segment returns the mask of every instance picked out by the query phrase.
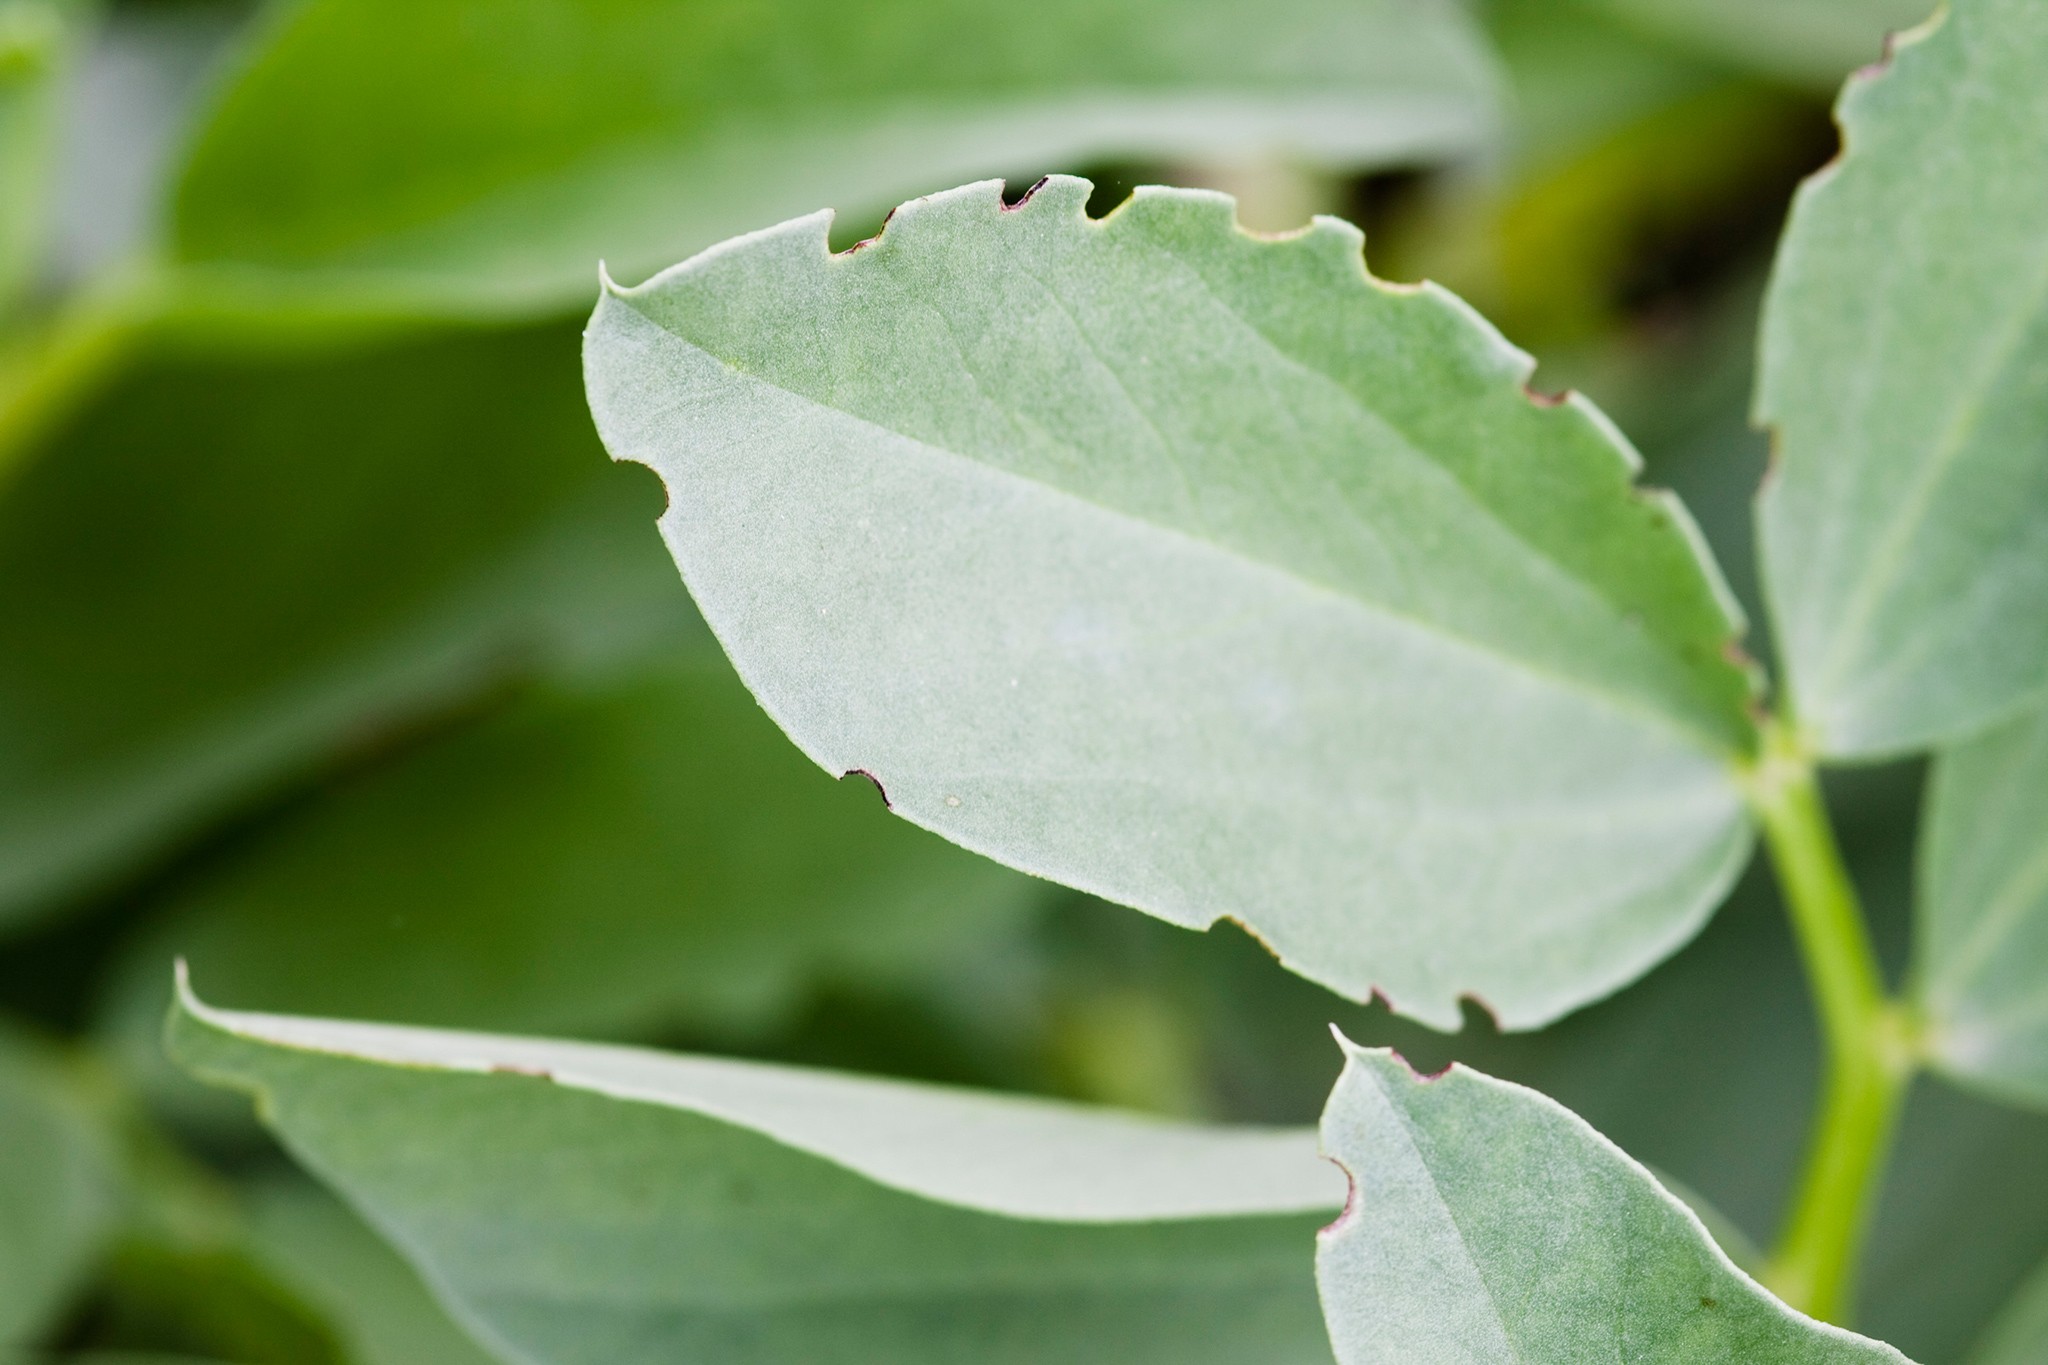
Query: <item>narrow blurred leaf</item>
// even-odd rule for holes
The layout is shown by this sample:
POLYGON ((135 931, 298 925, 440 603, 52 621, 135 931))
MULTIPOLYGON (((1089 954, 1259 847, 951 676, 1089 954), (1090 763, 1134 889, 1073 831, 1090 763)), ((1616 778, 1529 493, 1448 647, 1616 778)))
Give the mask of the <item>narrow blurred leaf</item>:
POLYGON ((120 1205, 114 1153, 87 1110, 69 1088, 55 1059, 8 1029, 0 1028, 0 1349, 35 1344, 81 1284, 82 1278, 103 1252, 120 1205))
POLYGON ((1635 455, 1589 403, 1531 401, 1528 360, 1441 290, 1382 287, 1364 274, 1357 231, 1332 219, 1278 242, 1243 235, 1222 195, 1149 189, 1100 224, 1085 219, 1086 182, 1057 176, 1014 211, 988 183, 904 205, 880 240, 849 256, 828 255, 824 215, 739 239, 600 304, 586 343, 592 408, 613 455, 654 465, 672 490, 663 530, 698 602, 762 703, 819 764, 873 774, 899 814, 992 857, 1194 927, 1240 917, 1298 971, 1355 998, 1377 989, 1405 1013, 1454 1027, 1459 995, 1476 992, 1510 1027, 1531 1027, 1628 982, 1693 934, 1742 863, 1749 837, 1731 767, 1751 742, 1746 673, 1725 654, 1738 623, 1681 507, 1631 486, 1635 455))
POLYGON ((181 955, 224 994, 264 1007, 507 1031, 649 1038, 680 1026, 755 1035, 785 1017, 818 980, 911 981, 1024 916, 1047 888, 891 818, 867 782, 832 783, 787 744, 714 651, 702 650, 598 689, 543 692, 306 801, 176 892, 161 921, 127 951, 116 1000, 117 1030, 142 1066, 158 1056, 170 962, 181 955))
POLYGON ((1800 192, 1778 259, 1765 313, 1757 414, 1777 430, 1779 460, 1759 506, 1763 562, 1795 711, 1830 755, 1861 756, 1907 751, 1972 732, 2020 707, 2048 681, 2048 242, 2037 226, 2048 217, 2048 12, 2034 0, 1955 0, 1945 21, 1904 39, 1888 68, 1853 80, 1838 108, 1847 150, 1800 192))
POLYGON ((1960 1081, 2034 1107, 2048 1107, 2048 714, 2038 712, 1943 753, 1935 766, 1923 839, 1915 988, 1930 1050, 1940 1068, 1960 1081))
POLYGON ((96 1344, 155 1348, 260 1365, 352 1365, 326 1318, 240 1246, 208 1247, 142 1239, 123 1242, 109 1261, 98 1296, 86 1318, 96 1344))
POLYGON ((1323 1119, 1323 1148, 1350 1173, 1354 1185, 1344 1218, 1320 1237, 1318 1279, 1340 1365, 1418 1365, 1422 1362, 1513 1361, 1536 1365, 1606 1358, 1690 1365, 1904 1361, 1892 1348, 1803 1317, 1771 1297, 1717 1249, 1697 1218, 1643 1169, 1567 1109, 1532 1091, 1459 1067, 1436 1079, 1421 1079, 1393 1052, 1347 1045, 1347 1064, 1323 1119))
POLYGON ((2044 1264, 1996 1320, 1969 1357, 1968 1365, 2039 1365, 2048 1359, 2048 1264, 2044 1264))
POLYGON ((80 285, 106 269, 152 250, 162 227, 160 205, 188 137, 193 108, 202 101, 222 60, 257 7, 244 0, 177 0, 173 3, 103 4, 104 11, 77 57, 65 93, 53 198, 54 222, 49 263, 58 282, 80 285))
POLYGON ((1759 73, 1813 87, 1831 88, 1850 72, 1879 58, 1886 35, 1924 20, 1935 7, 1936 0, 1593 0, 1594 4, 1652 34, 1679 41, 1703 53, 1734 62, 1759 73))
POLYGON ((249 1190, 254 1248, 263 1260, 326 1312, 347 1347, 350 1365, 498 1365, 498 1360, 470 1339, 449 1317, 405 1261, 343 1205, 305 1180, 271 1178, 249 1190))
POLYGON ((407 1252, 462 1313, 519 1360, 620 1365, 684 1359, 768 1362, 1155 1362, 1327 1362, 1312 1286, 1311 1235, 1342 1194, 1305 1130, 1206 1129, 1029 1100, 750 1064, 581 1045, 213 1011, 184 994, 171 1022, 172 1049, 195 1074, 248 1091, 290 1148, 407 1252))
POLYGON ((631 6, 588 0, 477 0, 422 6, 407 0, 315 0, 277 24, 204 128, 174 202, 175 253, 241 283, 262 277, 303 290, 409 297, 426 306, 489 310, 555 308, 585 297, 600 257, 629 278, 758 223, 832 203, 874 208, 935 184, 1113 155, 1273 154, 1346 167, 1433 157, 1472 146, 1489 120, 1493 77, 1473 31, 1445 0, 1282 0, 1250 7, 1233 0, 1058 0, 1021 7, 970 0, 885 0, 851 7, 812 0, 668 0, 631 6))
POLYGON ((4 320, 35 272, 51 215, 50 190, 57 138, 58 99, 65 66, 77 42, 75 28, 81 6, 72 0, 0 0, 0 323, 4 320))
POLYGON ((296 356, 233 365, 167 356, 137 370, 35 461, 0 503, 0 926, 115 879, 278 783, 522 675, 685 636, 691 612, 644 527, 659 505, 656 490, 609 471, 589 430, 568 333, 549 331, 425 340, 348 355, 296 356))

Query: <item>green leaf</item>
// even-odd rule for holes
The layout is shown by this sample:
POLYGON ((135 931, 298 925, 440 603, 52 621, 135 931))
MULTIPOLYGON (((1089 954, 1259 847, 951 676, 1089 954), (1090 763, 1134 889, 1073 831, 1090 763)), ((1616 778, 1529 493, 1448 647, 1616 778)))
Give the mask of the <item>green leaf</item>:
POLYGON ((325 1313, 346 1346, 351 1365, 496 1365, 497 1359, 472 1341, 446 1314, 410 1266, 345 1207, 303 1179, 267 1178, 246 1191, 253 1246, 259 1258, 325 1313))
POLYGON ((1691 1365, 1904 1361, 1893 1349, 1801 1316, 1769 1295, 1719 1251, 1697 1218, 1648 1173, 1571 1112, 1533 1091, 1457 1066, 1434 1080, 1419 1077, 1393 1052, 1346 1044, 1347 1063, 1323 1119, 1323 1149, 1351 1175, 1352 1190, 1344 1217, 1320 1236, 1318 1280, 1339 1364, 1512 1361, 1528 1365, 1606 1358, 1691 1365))
POLYGON ((2029 1280, 1995 1321, 1970 1355, 1967 1365, 2038 1365, 2048 1358, 2048 1263, 2029 1280))
POLYGON ((694 632, 690 609, 644 526, 659 506, 656 490, 609 471, 590 431, 567 332, 540 330, 489 336, 445 336, 347 351, 234 360, 161 349, 50 445, 0 502, 0 863, 0 927, 104 887, 281 785, 532 673, 590 667, 694 632))
POLYGON ((1037 1101, 706 1058, 212 1010, 182 991, 169 1028, 172 1050, 194 1074, 255 1093, 259 1111, 305 1164, 340 1191, 447 1295, 455 1311, 517 1360, 615 1365, 662 1361, 951 1362, 1327 1362, 1328 1354, 1312 1291, 1311 1234, 1342 1196, 1306 1130, 1208 1129, 1037 1101))
POLYGON ((1920 878, 1914 995, 1924 1020, 1924 1044, 1939 1067, 1957 1080, 2019 1103, 2048 1108, 2048 713, 2037 712, 1945 752, 1937 762, 1928 798, 1920 878))
POLYGON ((1251 7, 1234 0, 1059 0, 1021 7, 970 0, 883 0, 851 7, 819 0, 669 0, 624 6, 587 0, 477 0, 422 6, 406 0, 317 0, 277 25, 203 129, 175 195, 171 232, 178 257, 234 279, 464 310, 553 309, 585 298, 600 257, 627 275, 644 273, 734 232, 827 203, 878 209, 902 195, 964 178, 1105 157, 1276 154, 1342 167, 1431 158, 1473 146, 1489 121, 1493 77, 1473 30, 1445 0, 1283 0, 1251 7))
POLYGON ((1946 20, 1903 38, 1889 67, 1851 82, 1839 108, 1846 153, 1800 192, 1778 257, 1763 324, 1758 417, 1776 428, 1779 461, 1760 503, 1761 556, 1796 715, 1829 755, 1863 756, 1910 751, 1976 731, 2021 707, 2048 681, 2048 469, 2040 435, 2048 423, 2048 238, 2036 229, 2048 209, 2048 9, 2030 0, 1956 0, 1946 20))
POLYGON ((1850 71, 1878 59, 1887 34, 1924 20, 1935 5, 1935 0, 1593 0, 1596 5, 1650 34, 1675 40, 1702 53, 1733 62, 1760 73, 1805 85, 1832 88, 1850 71))
POLYGON ((57 1061, 8 1029, 0 1028, 0 1349, 36 1344, 102 1252, 119 1207, 118 1177, 110 1144, 63 1076, 57 1061))
POLYGON ((1103 222, 1086 219, 1087 182, 1058 176, 1010 211, 991 182, 904 205, 881 239, 851 255, 829 255, 824 214, 735 240, 632 290, 609 289, 588 331, 586 366, 593 410, 613 455, 654 465, 672 491, 663 531, 701 608, 768 712, 825 768, 873 774, 900 815, 998 859, 1193 927, 1240 917, 1298 971, 1355 998, 1377 989, 1403 1011, 1451 1028, 1461 993, 1478 993, 1509 1027, 1531 1027, 1626 983, 1691 936, 1744 861, 1750 836, 1732 771, 1752 742, 1747 673, 1725 655, 1738 624, 1680 506, 1630 486, 1635 455, 1586 401, 1534 402, 1523 390, 1532 363, 1441 290, 1382 286, 1363 273, 1358 232, 1332 219, 1277 242, 1235 231, 1225 196, 1148 189, 1103 222))
POLYGON ((60 77, 76 38, 71 31, 74 5, 65 0, 0 0, 0 318, 2 322, 35 272, 50 214, 48 190, 56 143, 56 114, 60 77))
POLYGON ((114 1026, 138 1066, 157 1061, 170 961, 181 955, 224 994, 256 1006, 507 1031, 650 1039, 680 1027, 754 1036, 786 1018, 821 979, 912 982, 1020 922, 1048 888, 891 819, 868 783, 833 784, 789 747, 716 654, 705 648, 598 688, 541 690, 467 728, 319 793, 178 889, 156 923, 124 952, 114 1026))

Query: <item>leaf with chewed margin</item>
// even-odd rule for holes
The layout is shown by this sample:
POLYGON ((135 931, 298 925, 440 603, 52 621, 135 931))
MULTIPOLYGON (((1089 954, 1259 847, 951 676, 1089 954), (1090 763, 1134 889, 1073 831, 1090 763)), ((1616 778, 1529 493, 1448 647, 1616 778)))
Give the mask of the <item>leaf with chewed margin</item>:
POLYGON ((2036 712, 1942 753, 1933 770, 1921 839, 1913 995, 1924 1022, 1924 1045, 1937 1068, 1963 1084, 2030 1107, 2048 1108, 2048 712, 2036 712))
POLYGON ((1746 857, 1750 834, 1735 773, 1753 744, 1749 673, 1729 654, 1738 616, 1681 506, 1632 485, 1636 454, 1583 398, 1536 402, 1524 388, 1533 363, 1443 290, 1382 285, 1365 274, 1358 231, 1331 218, 1281 240, 1238 231, 1227 196, 1149 188, 1100 222, 1086 217, 1087 181, 1055 176, 1014 209, 989 182, 906 204, 871 245, 832 256, 823 214, 733 240, 630 290, 609 286, 586 335, 590 403, 612 455, 653 465, 672 494, 661 528, 702 611, 767 710, 821 766, 871 773, 900 815, 992 857, 1194 928, 1239 917, 1297 971, 1356 999, 1376 990, 1407 1014, 1455 1028, 1460 994, 1479 995, 1508 1027, 1534 1027, 1631 981, 1694 934, 1746 857))
POLYGON ((1836 1365, 1905 1361, 1895 1349, 1801 1316, 1763 1290, 1717 1247, 1697 1217, 1649 1173, 1563 1106, 1531 1090, 1455 1065, 1437 1078, 1420 1078, 1391 1050, 1359 1048, 1340 1037, 1348 1059, 1322 1121, 1323 1150, 1351 1175, 1346 1215, 1319 1236, 1318 1281, 1339 1365, 1574 1365, 1594 1358, 1683 1365, 1836 1365))
POLYGON ((1852 79, 1838 107, 1845 151, 1799 192, 1775 265, 1762 330, 1757 419, 1775 429, 1778 461, 1759 503, 1760 555, 1795 715, 1825 754, 1857 758, 1902 753, 1971 734, 2023 708, 2048 685, 2048 233, 2048 8, 2032 0, 1955 0, 1943 18, 1899 39, 1891 62, 1852 79))
POLYGON ((1208 1128, 1043 1101, 766 1065, 621 1048, 221 1011, 199 1003, 183 985, 169 1024, 172 1052, 199 1077, 254 1093, 260 1113, 294 1153, 407 1255, 478 1338, 516 1359, 560 1365, 635 1365, 679 1361, 1020 1365, 1048 1360, 1146 1365, 1328 1364, 1329 1354, 1313 1292, 1312 1233, 1341 1203, 1342 1181, 1317 1155, 1310 1130, 1208 1128))
POLYGON ((312 0, 279 17, 203 126, 172 201, 171 252, 194 275, 327 298, 465 312, 529 312, 581 305, 596 259, 641 274, 737 231, 830 201, 874 208, 937 184, 1117 157, 1276 157, 1343 169, 1426 161, 1471 150, 1489 130, 1495 97, 1493 70, 1472 24, 1447 0, 1044 0, 1025 6, 970 0, 657 0, 624 6, 580 0, 312 0))

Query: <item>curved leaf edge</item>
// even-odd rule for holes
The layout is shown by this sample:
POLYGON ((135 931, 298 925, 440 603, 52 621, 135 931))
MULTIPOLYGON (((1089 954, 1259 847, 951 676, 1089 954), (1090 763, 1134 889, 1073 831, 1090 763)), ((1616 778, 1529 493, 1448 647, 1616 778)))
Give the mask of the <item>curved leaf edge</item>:
MULTIPOLYGON (((1901 1365, 1913 1364, 1895 1348, 1842 1327, 1814 1319, 1782 1302, 1723 1247, 1692 1204, 1672 1191, 1658 1175, 1569 1108, 1537 1090, 1484 1073, 1457 1061, 1434 1073, 1417 1072, 1394 1047, 1361 1047, 1333 1025, 1331 1031, 1344 1056, 1344 1069, 1332 1091, 1332 1106, 1348 1082, 1361 1075, 1383 1090, 1390 1084, 1416 1088, 1444 1083, 1474 1086, 1510 1095, 1558 1114, 1603 1154, 1617 1161, 1639 1185, 1647 1186, 1695 1232, 1723 1269, 1793 1325, 1843 1344, 1886 1351, 1901 1365)), ((1348 1188, 1343 1214, 1317 1234, 1319 1244, 1343 1235, 1356 1213, 1358 1178, 1343 1159, 1323 1146, 1323 1157, 1344 1172, 1348 1188)))
POLYGON ((512 1077, 620 1101, 699 1115, 838 1167, 861 1180, 918 1199, 1005 1219, 1079 1226, 1252 1218, 1333 1212, 1343 1204, 1334 1172, 1316 1156, 1313 1129, 1201 1124, 1042 1098, 801 1067, 609 1045, 224 1010, 199 999, 182 960, 175 967, 175 996, 166 1021, 166 1049, 186 1070, 203 1081, 250 1094, 265 1125, 276 1127, 270 1088, 206 1059, 209 1046, 240 1044, 379 1066, 453 1075, 512 1077), (851 1090, 923 1107, 943 1120, 947 1109, 1018 1118, 1064 1136, 1104 1136, 1130 1154, 1143 1151, 1195 1178, 1169 1202, 1154 1192, 1126 1193, 1130 1208, 1093 1210, 1076 1206, 1073 1193, 1053 1188, 1060 1174, 1043 1168, 986 1166, 1016 1183, 1004 1196, 991 1196, 958 1175, 938 1174, 913 1151, 879 1159, 838 1144, 825 1120, 789 1122, 789 1114, 747 1114, 715 1099, 694 1100, 602 1074, 607 1063, 769 1079, 770 1083, 851 1090), (1219 1193, 1197 1185, 1203 1172, 1253 1173, 1257 1190, 1219 1193))
MULTIPOLYGON (((1339 217, 1317 214, 1302 228, 1274 234, 1244 227, 1233 196, 1213 190, 1141 185, 1102 218, 1090 218, 1085 210, 1094 185, 1084 177, 1048 174, 1012 203, 1004 200, 1004 180, 980 181, 898 205, 874 235, 835 252, 828 241, 836 210, 824 209, 716 243, 634 285, 619 284, 603 261, 598 264, 599 302, 585 333, 585 386, 595 383, 590 337, 605 308, 616 303, 640 312, 634 300, 725 256, 792 232, 811 235, 825 258, 843 265, 885 237, 896 214, 913 203, 978 196, 997 214, 1017 213, 1038 204, 1066 210, 1096 231, 1148 199, 1179 199, 1204 204, 1237 235, 1271 248, 1301 247, 1340 251, 1356 266, 1359 283, 1387 295, 1425 297, 1461 320, 1524 399, 1535 407, 1593 428, 1614 455, 1625 498, 1661 516, 1689 553, 1723 625, 1718 656, 1738 675, 1745 713, 1743 742, 1724 756, 1737 789, 1747 790, 1750 773, 1761 758, 1765 672, 1743 645, 1749 623, 1701 528, 1675 492, 1635 481, 1644 459, 1625 434, 1589 397, 1574 389, 1548 394, 1532 384, 1539 362, 1508 339, 1472 305, 1434 281, 1396 282, 1374 276, 1365 259, 1363 231, 1339 217)), ((714 613, 706 622, 759 705, 812 762, 836 779, 864 776, 898 817, 1007 866, 1186 928, 1205 931, 1226 920, 1246 932, 1287 969, 1352 1001, 1384 1003, 1390 1010, 1448 1034, 1462 1030, 1466 1003, 1507 1031, 1534 1031, 1629 986, 1694 939, 1723 901, 1754 852, 1754 825, 1745 822, 1742 837, 1731 839, 1722 864, 1650 953, 1583 999, 1547 1010, 1520 1012, 1501 1010, 1476 991, 1459 992, 1455 1003, 1399 1001, 1375 983, 1358 986, 1326 979, 1272 944, 1241 915, 1221 913, 1202 923, 1132 904, 1106 883, 1066 874, 1056 878, 1010 859, 1003 850, 921 812, 896 806, 873 773, 835 763, 798 735, 752 674, 745 650, 735 651, 714 613)), ((645 464, 658 476, 671 507, 678 493, 658 468, 645 464)), ((613 453, 616 462, 646 463, 613 453)), ((1692 735, 1711 751, 1713 741, 1692 735)))
MULTIPOLYGON (((1900 54, 1935 37, 1950 20, 1953 0, 1939 0, 1931 14, 1919 24, 1885 33, 1881 56, 1848 74, 1830 111, 1839 142, 1833 156, 1801 182, 1792 197, 1766 286, 1756 345, 1756 379, 1752 391, 1750 424, 1769 438, 1768 462, 1753 503, 1759 509, 1777 478, 1782 457, 1780 424, 1772 409, 1776 396, 1769 377, 1782 367, 1774 360, 1783 345, 1772 322, 1772 304, 1785 263, 1783 248, 1812 200, 1828 193, 1832 182, 1857 158, 1860 148, 1858 130, 1866 91, 1894 75, 1900 54)), ((1827 733, 1802 720, 1793 679, 1788 673, 1779 686, 1802 747, 1827 760, 1856 765, 1873 765, 1914 757, 1996 727, 2041 706, 2048 697, 2048 682, 1993 712, 1972 716, 1965 725, 1903 735, 1889 742, 1838 750, 1830 745, 1827 733)), ((1773 575, 1766 570, 1759 576, 1767 615, 1777 619, 1785 614, 1778 609, 1773 575)), ((1759 536, 1756 551, 1760 564, 1768 556, 1768 538, 1759 536)))

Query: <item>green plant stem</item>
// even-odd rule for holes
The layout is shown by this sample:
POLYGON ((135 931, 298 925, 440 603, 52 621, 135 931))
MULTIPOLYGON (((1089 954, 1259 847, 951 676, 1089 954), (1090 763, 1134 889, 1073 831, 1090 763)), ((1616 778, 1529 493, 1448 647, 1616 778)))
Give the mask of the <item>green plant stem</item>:
POLYGON ((1797 1194, 1767 1268, 1766 1281, 1785 1301, 1825 1321, 1844 1322, 1852 1308, 1861 1247, 1915 1062, 1902 1009, 1888 997, 1858 899, 1834 838, 1810 753, 1783 726, 1772 726, 1751 790, 1814 996, 1825 1049, 1824 1090, 1797 1194))

